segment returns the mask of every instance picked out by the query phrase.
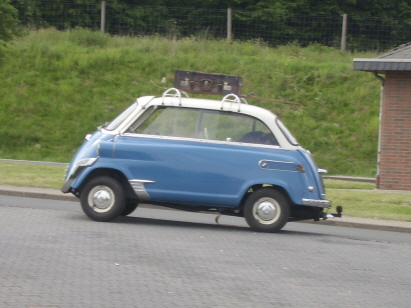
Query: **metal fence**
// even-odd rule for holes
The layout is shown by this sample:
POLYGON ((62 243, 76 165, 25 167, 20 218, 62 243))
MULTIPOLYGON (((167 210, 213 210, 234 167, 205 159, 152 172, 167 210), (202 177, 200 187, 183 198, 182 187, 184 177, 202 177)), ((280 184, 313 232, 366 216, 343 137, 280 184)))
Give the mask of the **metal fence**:
POLYGON ((332 16, 292 15, 271 14, 258 11, 249 11, 225 9, 198 9, 167 7, 153 7, 136 5, 112 4, 101 1, 75 4, 70 2, 57 2, 49 0, 38 1, 38 6, 31 12, 19 10, 19 17, 22 25, 34 29, 49 27, 65 30, 80 27, 96 30, 101 30, 114 35, 144 36, 151 35, 156 35, 179 38, 186 37, 196 37, 213 39, 261 40, 272 46, 282 45, 292 43, 304 46, 315 43, 338 48, 359 51, 383 51, 411 41, 411 20, 401 19, 383 19, 375 17, 343 16, 336 15, 332 16))

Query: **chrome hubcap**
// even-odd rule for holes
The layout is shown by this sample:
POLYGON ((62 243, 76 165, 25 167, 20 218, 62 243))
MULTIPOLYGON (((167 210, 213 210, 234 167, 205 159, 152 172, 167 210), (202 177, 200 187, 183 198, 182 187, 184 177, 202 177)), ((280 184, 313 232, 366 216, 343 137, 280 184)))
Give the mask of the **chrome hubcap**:
POLYGON ((108 191, 104 190, 100 190, 96 192, 93 197, 93 203, 97 208, 102 209, 107 208, 110 204, 112 199, 108 191))
POLYGON ((94 211, 101 213, 109 211, 113 206, 115 200, 113 191, 108 187, 104 186, 96 186, 90 191, 88 200, 89 202, 90 207, 92 207, 94 211))
POLYGON ((280 215, 280 208, 276 200, 269 198, 263 198, 265 199, 260 199, 255 205, 255 209, 254 214, 255 218, 261 223, 264 224, 268 224, 272 223, 276 221, 280 215))
POLYGON ((274 205, 271 202, 265 201, 260 204, 259 205, 257 209, 257 214, 261 219, 266 220, 270 220, 274 218, 275 217, 276 209, 274 205))

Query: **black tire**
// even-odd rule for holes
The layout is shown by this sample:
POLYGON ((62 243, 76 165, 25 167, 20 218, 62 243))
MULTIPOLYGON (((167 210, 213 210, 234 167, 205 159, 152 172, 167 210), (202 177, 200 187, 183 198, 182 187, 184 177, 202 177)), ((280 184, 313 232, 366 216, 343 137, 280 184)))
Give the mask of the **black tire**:
POLYGON ((127 216, 131 214, 138 206, 138 202, 137 202, 133 200, 127 200, 124 208, 121 214, 121 216, 127 216))
POLYGON ((88 217, 96 221, 102 221, 104 222, 111 221, 119 216, 124 210, 126 202, 124 189, 118 181, 113 178, 102 176, 93 179, 87 183, 81 193, 80 198, 81 205, 84 212, 88 217))
POLYGON ((254 230, 260 232, 277 232, 281 230, 288 221, 290 210, 288 202, 285 196, 280 192, 272 188, 263 188, 250 194, 245 201, 244 206, 244 217, 250 227, 254 230))

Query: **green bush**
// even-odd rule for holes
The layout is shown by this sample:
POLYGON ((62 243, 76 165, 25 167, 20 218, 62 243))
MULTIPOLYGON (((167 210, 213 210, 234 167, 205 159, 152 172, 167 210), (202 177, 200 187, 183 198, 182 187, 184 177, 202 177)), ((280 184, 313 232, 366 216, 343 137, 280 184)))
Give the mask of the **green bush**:
POLYGON ((79 46, 86 47, 105 47, 107 44, 109 39, 109 35, 99 31, 93 31, 85 28, 77 27, 69 31, 69 41, 79 46))

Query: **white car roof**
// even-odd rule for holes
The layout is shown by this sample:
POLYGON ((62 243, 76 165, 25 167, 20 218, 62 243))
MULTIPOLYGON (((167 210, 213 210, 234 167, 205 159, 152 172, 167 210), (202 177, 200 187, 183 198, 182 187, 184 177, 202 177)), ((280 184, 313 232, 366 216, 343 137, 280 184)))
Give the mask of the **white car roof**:
POLYGON ((145 108, 152 106, 176 106, 188 108, 194 108, 210 110, 225 111, 253 116, 265 122, 273 122, 277 117, 275 114, 268 110, 254 105, 247 104, 245 100, 241 100, 241 103, 230 101, 207 99, 198 98, 180 97, 159 97, 147 96, 138 98, 137 101, 139 105, 145 108))
POLYGON ((113 131, 107 132, 113 134, 123 132, 129 127, 136 117, 139 117, 147 109, 152 106, 173 106, 183 108, 191 108, 207 110, 223 111, 247 115, 258 119, 265 123, 275 135, 280 145, 283 149, 294 149, 299 148, 299 144, 292 144, 279 127, 276 122, 277 116, 269 110, 253 105, 249 105, 244 99, 240 99, 237 95, 230 94, 226 96, 221 100, 182 97, 178 91, 179 96, 173 95, 163 95, 162 97, 148 96, 139 97, 134 104, 135 110, 129 114, 126 120, 113 131))

